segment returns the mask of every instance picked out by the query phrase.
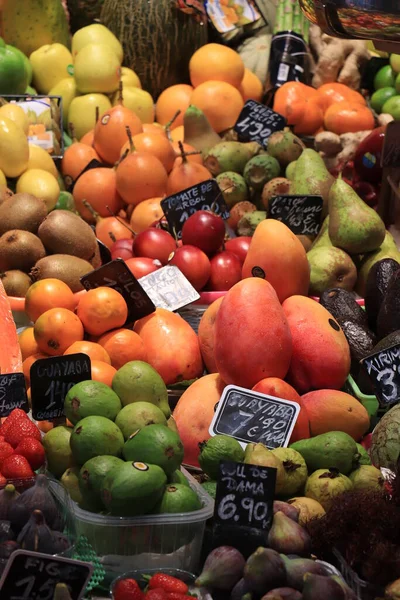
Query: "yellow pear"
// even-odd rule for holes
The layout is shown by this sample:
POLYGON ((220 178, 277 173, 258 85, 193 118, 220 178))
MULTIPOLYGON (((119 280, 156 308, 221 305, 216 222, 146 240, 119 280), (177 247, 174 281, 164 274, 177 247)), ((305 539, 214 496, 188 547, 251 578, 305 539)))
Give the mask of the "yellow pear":
POLYGON ((71 102, 69 110, 69 123, 73 123, 75 137, 79 140, 87 133, 93 129, 96 123, 96 107, 98 107, 100 118, 103 113, 111 108, 111 103, 108 97, 102 94, 87 94, 85 95, 76 97, 71 102))
MULTIPOLYGON (((154 102, 152 96, 146 91, 136 87, 123 87, 123 105, 134 112, 140 119, 142 123, 153 123, 155 115, 154 106, 154 102)), ((119 103, 119 91, 113 97, 113 107, 119 103)))
POLYGON ((27 138, 22 128, 9 118, 5 117, 0 117, 0 168, 6 177, 17 177, 25 171, 27 167, 29 156, 29 148, 27 138))
POLYGON ((56 167, 54 161, 48 152, 44 149, 32 143, 29 143, 29 159, 27 169, 40 169, 46 171, 50 173, 56 178, 58 177, 58 172, 56 167))
POLYGON ((63 44, 57 43, 49 45, 45 45, 32 53, 29 58, 33 72, 33 86, 40 94, 48 94, 55 85, 72 74, 72 65, 73 61, 72 56, 68 49, 63 44))
POLYGON ((26 136, 28 134, 29 126, 29 120, 26 112, 16 103, 12 103, 10 102, 0 107, 0 117, 7 117, 21 127, 26 136))
POLYGON ((119 41, 113 33, 102 24, 92 24, 78 30, 72 37, 72 55, 75 57, 82 48, 90 44, 96 44, 105 45, 111 47, 121 63, 123 59, 123 48, 119 41))
POLYGON ((317 517, 321 517, 325 514, 325 510, 320 503, 313 499, 305 497, 296 497, 289 500, 289 504, 293 505, 300 511, 299 518, 299 524, 302 526, 306 524, 310 520, 317 517))
POLYGON ((70 105, 72 101, 78 94, 75 79, 71 77, 60 80, 50 91, 49 94, 51 96, 62 96, 63 123, 64 127, 66 130, 68 126, 68 114, 70 105))
POLYGON ((126 67, 122 67, 121 70, 121 80, 123 84, 124 88, 127 87, 133 87, 142 88, 142 86, 140 80, 138 76, 133 70, 126 67))
POLYGON ((6 186, 7 188, 7 181, 5 176, 2 170, 0 170, 0 185, 1 187, 6 186))
POLYGON ((83 94, 90 93, 113 93, 118 89, 121 72, 120 62, 117 56, 110 46, 98 44, 89 44, 81 49, 75 57, 74 70, 74 75, 78 91, 83 94))
POLYGON ((28 193, 42 199, 46 204, 48 211, 53 210, 58 200, 60 193, 60 187, 56 177, 50 173, 42 169, 35 169, 26 170, 19 178, 17 182, 16 189, 16 193, 28 193))

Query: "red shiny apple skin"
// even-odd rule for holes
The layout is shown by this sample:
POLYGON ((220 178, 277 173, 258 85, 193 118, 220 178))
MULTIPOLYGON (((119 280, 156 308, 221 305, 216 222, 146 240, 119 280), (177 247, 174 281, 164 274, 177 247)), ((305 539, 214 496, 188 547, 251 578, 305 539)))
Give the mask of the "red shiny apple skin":
POLYGON ((378 184, 382 179, 381 157, 385 136, 386 125, 375 129, 361 142, 356 151, 354 158, 354 171, 357 178, 366 182, 378 184))
POLYGON ((211 269, 210 260, 204 252, 195 246, 187 245, 182 245, 181 247, 177 248, 171 257, 168 264, 177 266, 197 291, 199 291, 204 288, 209 278, 211 269))
POLYGON ((233 252, 228 251, 224 251, 217 254, 210 260, 211 270, 207 288, 213 291, 226 291, 228 290, 242 279, 242 264, 240 260, 233 252))
POLYGON ((252 238, 249 236, 238 236, 240 237, 233 238, 225 242, 225 250, 231 252, 237 256, 243 266, 252 238))
POLYGON ((160 261, 158 260, 145 257, 134 257, 124 261, 136 279, 139 279, 159 269, 162 265, 160 261))
POLYGON ((127 238, 125 239, 121 239, 114 242, 110 249, 112 260, 119 258, 126 260, 134 257, 133 248, 134 238, 127 238))
POLYGON ((193 214, 184 222, 182 230, 182 239, 183 245, 191 245, 199 248, 209 256, 218 251, 222 244, 225 236, 225 224, 222 218, 209 211, 201 210, 193 214))
POLYGON ((173 237, 166 231, 152 227, 150 227, 139 233, 135 238, 133 246, 133 251, 135 256, 151 258, 152 259, 158 259, 163 265, 167 264, 169 256, 176 248, 176 243, 173 237))

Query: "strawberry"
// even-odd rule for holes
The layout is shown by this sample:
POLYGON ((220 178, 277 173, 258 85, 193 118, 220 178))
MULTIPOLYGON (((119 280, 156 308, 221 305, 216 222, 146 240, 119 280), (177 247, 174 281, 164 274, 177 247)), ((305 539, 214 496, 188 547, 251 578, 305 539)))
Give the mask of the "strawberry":
POLYGON ((120 579, 116 584, 113 589, 113 598, 116 600, 143 600, 144 595, 139 586, 136 580, 132 579, 120 579))
POLYGON ((1 425, 0 429, 0 433, 3 437, 4 436, 7 429, 10 425, 12 423, 19 420, 28 418, 26 412, 21 409, 14 409, 1 425))
POLYGON ((5 440, 4 436, 2 435, 0 435, 0 442, 4 442, 5 440))
POLYGON ((1 465, 4 459, 13 454, 14 454, 14 450, 12 446, 6 442, 0 442, 0 465, 1 465))
POLYGON ((164 589, 160 588, 156 588, 154 589, 150 589, 145 595, 145 600, 167 600, 167 595, 164 589))
POLYGON ((5 440, 15 448, 24 438, 28 437, 32 437, 40 441, 41 439, 41 434, 38 428, 28 417, 24 419, 20 419, 17 421, 13 421, 6 430, 5 435, 5 440))
POLYGON ((14 454, 4 459, 1 467, 3 476, 8 479, 25 479, 34 477, 34 474, 27 460, 24 456, 14 454))
POLYGON ((149 581, 149 589, 155 589, 160 588, 171 593, 188 594, 188 586, 182 581, 172 576, 161 573, 157 573, 153 575, 149 581))
MULTIPOLYGON (((25 457, 28 461, 32 469, 36 471, 38 469, 44 464, 45 460, 45 452, 43 447, 40 441, 35 438, 31 437, 27 437, 20 441, 15 450, 15 453, 25 457)), ((1 464, 1 454, 0 456, 0 466, 1 464)), ((0 448, 1 450, 1 443, 0 448)))
POLYGON ((185 594, 173 592, 167 592, 167 600, 185 600, 189 598, 192 598, 192 596, 185 594))

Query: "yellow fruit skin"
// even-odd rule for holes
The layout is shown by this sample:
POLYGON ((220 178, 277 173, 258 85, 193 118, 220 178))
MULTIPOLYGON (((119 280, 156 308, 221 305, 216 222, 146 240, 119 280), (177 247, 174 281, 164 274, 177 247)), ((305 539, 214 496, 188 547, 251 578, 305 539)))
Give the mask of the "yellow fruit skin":
POLYGON ((46 171, 50 173, 56 178, 58 177, 58 172, 54 162, 50 155, 42 148, 34 144, 29 143, 29 159, 28 163, 27 170, 34 169, 40 169, 46 171))
MULTIPOLYGON (((154 102, 152 96, 147 92, 137 87, 124 87, 123 92, 123 103, 125 107, 133 111, 140 119, 142 123, 153 123, 155 117, 154 102)), ((113 107, 119 103, 119 92, 116 92, 113 97, 113 107)))
POLYGON ((46 45, 33 52, 29 58, 33 72, 33 86, 39 93, 48 94, 51 89, 63 79, 69 76, 68 68, 73 62, 72 56, 68 49, 63 44, 55 43, 56 44, 46 45))
POLYGON ((19 106, 15 103, 8 103, 0 107, 0 117, 4 117, 8 118, 20 126, 26 135, 28 134, 29 126, 29 122, 28 117, 24 110, 19 106))
POLYGON ((106 94, 115 92, 118 88, 120 77, 120 62, 117 56, 109 46, 105 46, 98 44, 89 44, 81 49, 75 58, 74 67, 74 75, 78 91, 83 94, 92 93, 104 93, 106 94))
POLYGON ((87 26, 80 29, 75 33, 72 39, 72 55, 75 57, 80 50, 89 44, 104 44, 111 47, 121 63, 123 59, 123 49, 121 44, 115 35, 106 27, 100 24, 93 24, 88 26, 87 26))
POLYGON ((69 122, 73 124, 75 137, 79 140, 87 133, 93 129, 96 123, 96 107, 99 107, 99 112, 100 118, 106 111, 110 109, 112 105, 108 97, 102 94, 87 94, 85 95, 76 97, 72 101, 69 108, 68 118, 69 122))
POLYGON ((64 129, 68 129, 68 118, 69 108, 72 101, 78 94, 75 79, 71 77, 60 80, 50 91, 49 94, 51 96, 62 96, 63 120, 64 129))
POLYGON ((7 186, 7 181, 5 176, 2 170, 0 170, 0 186, 7 186))
POLYGON ((142 88, 142 86, 140 80, 138 76, 133 70, 126 67, 122 67, 121 70, 121 80, 125 89, 127 87, 133 87, 142 88))
POLYGON ((27 139, 25 134, 21 127, 6 117, 0 117, 0 168, 6 177, 17 177, 23 173, 27 168, 29 156, 29 148, 27 139))
POLYGON ((289 504, 293 505, 300 511, 299 520, 299 524, 302 526, 306 524, 310 520, 317 517, 321 517, 325 514, 325 510, 320 503, 315 500, 311 498, 303 497, 296 497, 289 500, 289 504))
POLYGON ((57 179, 50 173, 42 169, 29 169, 18 179, 16 187, 17 193, 29 193, 39 198, 43 199, 49 211, 53 209, 57 203, 60 192, 60 188, 57 179))

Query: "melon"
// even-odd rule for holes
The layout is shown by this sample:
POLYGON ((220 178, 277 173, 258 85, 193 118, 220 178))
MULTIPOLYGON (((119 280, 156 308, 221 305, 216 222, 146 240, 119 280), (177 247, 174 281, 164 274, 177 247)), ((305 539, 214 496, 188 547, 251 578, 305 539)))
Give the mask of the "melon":
POLYGON ((78 30, 86 26, 87 26, 99 21, 102 6, 104 0, 67 0, 67 5, 70 21, 70 28, 72 35, 78 30))
POLYGON ((397 404, 386 413, 377 424, 372 434, 372 442, 369 452, 371 460, 374 466, 378 468, 382 467, 396 470, 400 454, 400 404, 397 404))

